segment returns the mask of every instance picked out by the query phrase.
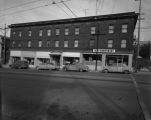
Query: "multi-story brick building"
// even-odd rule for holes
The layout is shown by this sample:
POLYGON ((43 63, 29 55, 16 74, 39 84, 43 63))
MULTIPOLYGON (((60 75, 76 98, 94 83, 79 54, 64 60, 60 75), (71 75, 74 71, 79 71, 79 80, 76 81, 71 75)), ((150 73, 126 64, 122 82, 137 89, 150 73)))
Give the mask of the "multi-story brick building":
POLYGON ((88 65, 93 69, 95 68, 95 62, 97 58, 98 64, 98 69, 100 69, 107 64, 114 62, 124 62, 130 67, 132 66, 133 48, 133 35, 138 15, 134 12, 130 12, 128 13, 123 13, 106 15, 85 17, 77 18, 56 20, 25 23, 15 24, 10 25, 11 31, 11 47, 10 60, 14 61, 20 59, 25 59, 29 61, 29 63, 35 66, 41 62, 55 61, 61 68, 67 62, 79 62, 84 63, 88 65), (96 51, 100 51, 97 54, 96 51))

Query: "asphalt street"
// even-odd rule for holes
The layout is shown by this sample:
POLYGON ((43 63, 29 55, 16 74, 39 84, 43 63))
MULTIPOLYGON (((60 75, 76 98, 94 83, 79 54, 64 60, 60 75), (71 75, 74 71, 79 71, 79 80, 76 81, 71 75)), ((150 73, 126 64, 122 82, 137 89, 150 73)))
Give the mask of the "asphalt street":
MULTIPOLYGON (((80 72, 50 71, 24 70, 0 69, 0 73, 2 96, 2 105, 3 119, 6 120, 70 120, 118 120, 144 120, 144 115, 142 110, 136 93, 136 89, 131 78, 128 74, 111 73, 107 74, 100 73, 80 72)), ((150 96, 150 74, 146 75, 138 74, 140 75, 134 74, 134 78, 138 80, 137 81, 141 91, 140 94, 143 102, 145 102, 145 106, 147 106, 147 111, 151 111, 150 96), (145 77, 147 80, 143 81, 145 77)))

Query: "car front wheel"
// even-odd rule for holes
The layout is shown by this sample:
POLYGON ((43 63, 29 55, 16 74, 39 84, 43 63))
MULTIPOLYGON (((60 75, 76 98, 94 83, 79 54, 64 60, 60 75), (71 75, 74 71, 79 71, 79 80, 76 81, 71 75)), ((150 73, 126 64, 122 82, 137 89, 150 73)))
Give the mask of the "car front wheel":
POLYGON ((108 73, 108 70, 106 69, 102 71, 104 72, 102 73, 108 73))
POLYGON ((81 68, 78 70, 81 72, 83 72, 83 69, 81 68))

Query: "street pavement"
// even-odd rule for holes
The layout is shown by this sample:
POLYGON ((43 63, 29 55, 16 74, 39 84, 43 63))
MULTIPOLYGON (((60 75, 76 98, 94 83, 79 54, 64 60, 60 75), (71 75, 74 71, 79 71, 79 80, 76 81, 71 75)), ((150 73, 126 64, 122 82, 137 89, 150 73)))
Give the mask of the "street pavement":
MULTIPOLYGON (((0 74, 2 94, 2 105, 3 119, 6 120, 41 120, 104 120, 144 120, 145 117, 139 101, 135 86, 134 86, 132 78, 129 74, 112 73, 106 74, 101 73, 79 72, 52 71, 23 70, 5 69, 0 69, 0 74)), ((150 104, 150 78, 150 74, 146 75, 138 74, 134 74, 133 77, 138 83, 140 87, 141 95, 140 93, 141 99, 147 108, 147 112, 150 114, 151 109, 150 104), (143 81, 145 77, 147 80, 143 81)))

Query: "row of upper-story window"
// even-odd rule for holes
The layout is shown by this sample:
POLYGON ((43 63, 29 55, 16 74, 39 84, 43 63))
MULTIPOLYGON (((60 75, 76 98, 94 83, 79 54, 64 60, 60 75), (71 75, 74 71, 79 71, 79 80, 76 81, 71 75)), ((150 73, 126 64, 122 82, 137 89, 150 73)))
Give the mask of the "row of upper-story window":
MULTIPOLYGON (((121 29, 121 33, 127 33, 128 31, 128 24, 122 24, 121 29)), ((115 25, 109 25, 108 28, 108 33, 111 34, 115 33, 115 25)), ((96 34, 97 33, 96 28, 96 26, 92 26, 91 28, 90 26, 90 34, 96 34)), ((80 33, 80 28, 76 27, 78 28, 75 28, 74 33, 75 35, 79 35, 80 33)), ((64 35, 69 35, 70 33, 70 32, 69 28, 65 28, 64 31, 64 35)), ((56 29, 55 30, 55 34, 56 36, 60 35, 61 31, 60 33, 61 30, 58 28, 56 29)), ((52 29, 47 29, 47 36, 51 36, 52 34, 52 29)), ((41 28, 39 31, 39 35, 40 37, 43 36, 43 31, 41 28)), ((28 36, 31 37, 32 35, 32 30, 29 30, 28 32, 28 36)), ((18 33, 19 38, 20 37, 22 37, 22 33, 20 30, 18 33)), ((14 36, 16 36, 16 32, 14 30, 13 35, 14 36)))
MULTIPOLYGON (((114 40, 113 39, 109 39, 107 42, 107 47, 109 48, 113 48, 113 44, 114 40)), ((93 39, 92 38, 89 42, 89 46, 90 48, 94 48, 95 46, 95 40, 93 39)), ((127 46, 127 42, 124 38, 122 41, 121 39, 121 48, 126 48, 127 46)), ((74 46, 74 48, 78 48, 79 46, 79 40, 74 40, 73 48, 74 46)), ((69 46, 69 40, 64 40, 63 47, 68 48, 69 46)), ((61 47, 60 42, 59 40, 56 40, 54 44, 55 47, 61 47)), ((28 40, 27 45, 27 47, 30 47, 28 48, 32 47, 32 43, 31 40, 28 40)), ((38 47, 42 47, 43 41, 39 40, 41 41, 38 41, 38 47)), ((46 47, 50 47, 51 42, 50 41, 46 41, 46 47)), ((12 47, 15 47, 15 43, 16 44, 14 40, 12 43, 12 47)), ((18 46, 19 47, 23 46, 22 45, 19 41, 18 46)))

